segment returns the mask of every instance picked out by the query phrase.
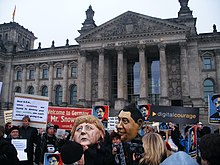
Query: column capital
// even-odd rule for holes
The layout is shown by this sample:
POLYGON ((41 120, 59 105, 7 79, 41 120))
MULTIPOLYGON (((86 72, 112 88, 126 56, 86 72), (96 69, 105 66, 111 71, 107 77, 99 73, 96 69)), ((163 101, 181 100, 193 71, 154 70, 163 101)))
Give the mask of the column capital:
POLYGON ((97 50, 98 54, 104 54, 105 50, 102 48, 97 50))
POLYGON ((124 48, 122 47, 117 47, 115 48, 117 52, 118 53, 123 53, 124 48))
POLYGON ((142 44, 140 45, 137 46, 137 47, 139 51, 145 51, 146 45, 142 44))
POLYGON ((187 44, 186 42, 179 42, 179 46, 182 48, 186 48, 187 44))
POLYGON ((158 47, 160 50, 165 50, 166 46, 166 44, 164 43, 160 43, 159 42, 158 47))
POLYGON ((89 51, 83 50, 79 50, 80 56, 86 57, 89 53, 87 52, 89 51))

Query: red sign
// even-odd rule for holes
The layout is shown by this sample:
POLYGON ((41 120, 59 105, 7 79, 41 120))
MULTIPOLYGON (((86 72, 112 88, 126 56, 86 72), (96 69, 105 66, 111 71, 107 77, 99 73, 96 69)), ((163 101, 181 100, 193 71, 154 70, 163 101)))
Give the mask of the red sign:
POLYGON ((92 115, 92 109, 86 108, 77 108, 59 107, 49 106, 48 109, 48 122, 50 122, 54 124, 54 125, 58 125, 60 129, 71 130, 74 124, 74 121, 76 117, 86 115, 92 115))

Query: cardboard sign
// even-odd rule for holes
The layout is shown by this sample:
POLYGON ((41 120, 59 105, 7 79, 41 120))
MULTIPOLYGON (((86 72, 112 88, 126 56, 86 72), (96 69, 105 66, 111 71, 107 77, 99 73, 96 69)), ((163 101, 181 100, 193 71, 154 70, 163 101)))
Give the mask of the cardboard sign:
POLYGON ((94 116, 101 120, 105 128, 107 128, 108 124, 109 110, 109 106, 103 105, 99 105, 101 106, 93 106, 92 109, 93 113, 92 111, 93 116, 94 116))
POLYGON ((211 94, 213 95, 209 95, 208 98, 208 110, 209 108, 208 119, 210 124, 220 124, 220 94, 211 94))
POLYGON ((25 116, 29 116, 31 121, 29 125, 37 128, 42 128, 46 127, 47 120, 48 106, 49 98, 47 97, 35 95, 25 94, 19 93, 15 93, 15 95, 13 107, 12 121, 13 125, 22 125, 22 118, 25 116))

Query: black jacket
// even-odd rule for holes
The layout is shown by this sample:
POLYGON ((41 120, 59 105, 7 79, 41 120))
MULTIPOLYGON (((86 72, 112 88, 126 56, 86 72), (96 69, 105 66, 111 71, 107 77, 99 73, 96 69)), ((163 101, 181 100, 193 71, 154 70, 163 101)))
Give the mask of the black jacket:
POLYGON ((14 144, 12 144, 1 137, 0 140, 0 164, 5 165, 17 165, 19 164, 19 160, 17 156, 17 152, 14 146, 12 145, 14 144))

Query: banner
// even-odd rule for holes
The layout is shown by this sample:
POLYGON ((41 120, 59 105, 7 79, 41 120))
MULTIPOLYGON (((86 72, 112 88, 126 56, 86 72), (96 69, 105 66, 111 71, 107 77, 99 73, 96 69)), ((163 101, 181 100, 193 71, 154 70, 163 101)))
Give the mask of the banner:
POLYGON ((58 125, 60 129, 71 130, 73 126, 75 118, 77 118, 79 116, 88 115, 92 115, 92 109, 86 108, 77 108, 61 107, 49 106, 48 109, 48 122, 50 122, 54 124, 54 125, 58 125))
POLYGON ((15 93, 14 103, 13 105, 12 124, 15 125, 22 125, 22 118, 25 116, 29 116, 31 121, 30 124, 32 126, 38 128, 42 128, 46 127, 47 120, 48 106, 49 98, 47 97, 35 95, 25 94, 19 93, 15 93))
POLYGON ((170 106, 161 106, 151 105, 151 114, 149 120, 155 122, 164 122, 168 123, 169 122, 183 124, 195 124, 199 122, 199 109, 197 108, 188 107, 170 106))
POLYGON ((210 124, 220 124, 220 94, 211 94, 213 95, 209 95, 208 98, 208 110, 209 108, 208 119, 210 124))

